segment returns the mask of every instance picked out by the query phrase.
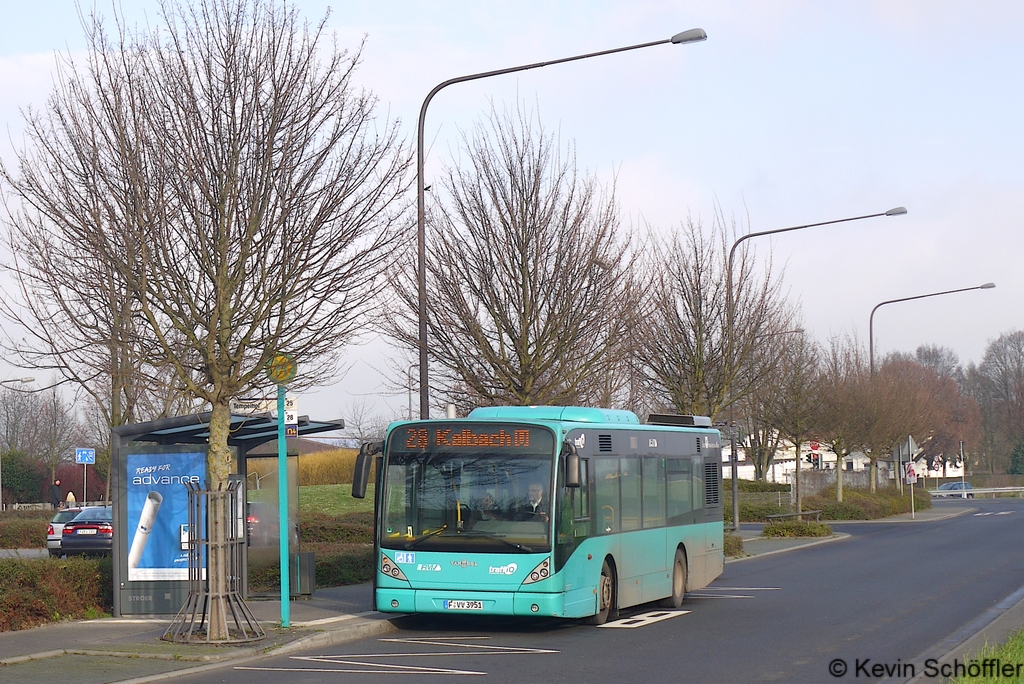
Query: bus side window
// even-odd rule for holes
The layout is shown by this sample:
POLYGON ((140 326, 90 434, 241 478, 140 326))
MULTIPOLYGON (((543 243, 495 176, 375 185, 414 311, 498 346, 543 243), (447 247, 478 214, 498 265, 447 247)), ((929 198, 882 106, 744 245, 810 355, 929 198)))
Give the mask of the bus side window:
POLYGON ((589 510, 589 491, 590 486, 589 469, 589 459, 585 458, 580 458, 580 473, 581 487, 571 490, 573 498, 573 512, 575 520, 589 520, 590 513, 589 510))
POLYGON ((594 503, 595 513, 597 517, 595 533, 600 534, 619 532, 619 519, 618 515, 619 499, 619 461, 615 458, 595 459, 595 499, 594 503))
POLYGON ((689 459, 666 459, 667 496, 667 521, 669 525, 677 525, 689 522, 687 515, 693 510, 692 501, 692 487, 691 464, 689 459))
POLYGON ((657 457, 643 457, 643 528, 654 528, 664 526, 665 522, 666 502, 665 498, 666 486, 666 477, 664 459, 657 457))
POLYGON ((623 531, 641 529, 641 481, 639 469, 640 458, 621 458, 621 475, 620 479, 621 485, 621 527, 623 531))

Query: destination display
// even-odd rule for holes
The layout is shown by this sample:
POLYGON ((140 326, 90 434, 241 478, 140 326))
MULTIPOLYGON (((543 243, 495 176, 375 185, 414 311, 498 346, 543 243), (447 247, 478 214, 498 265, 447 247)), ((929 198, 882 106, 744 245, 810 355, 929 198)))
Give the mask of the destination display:
POLYGON ((396 431, 395 447, 401 449, 403 445, 405 450, 448 451, 457 451, 463 449, 497 448, 536 454, 551 454, 554 444, 552 433, 546 429, 526 426, 481 424, 467 426, 464 422, 457 425, 443 424, 402 428, 396 431))

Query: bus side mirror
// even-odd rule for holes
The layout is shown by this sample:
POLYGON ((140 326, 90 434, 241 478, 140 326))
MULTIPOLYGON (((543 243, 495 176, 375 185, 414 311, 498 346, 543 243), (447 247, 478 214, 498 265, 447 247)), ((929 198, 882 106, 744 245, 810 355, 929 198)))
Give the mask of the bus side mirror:
POLYGON ((382 451, 383 443, 365 443, 361 445, 359 453, 356 458, 353 475, 352 492, 352 497, 361 499, 365 498, 366 491, 373 461, 374 455, 382 451))
POLYGON ((580 460, 574 444, 570 442, 566 441, 563 446, 563 451, 565 467, 565 486, 569 488, 579 488, 581 485, 580 470, 580 460))

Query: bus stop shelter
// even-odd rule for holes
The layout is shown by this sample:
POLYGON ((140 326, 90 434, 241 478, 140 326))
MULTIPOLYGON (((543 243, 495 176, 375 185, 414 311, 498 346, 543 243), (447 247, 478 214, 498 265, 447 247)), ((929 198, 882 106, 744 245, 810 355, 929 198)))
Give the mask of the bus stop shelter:
MULTIPOLYGON (((111 478, 113 506, 113 613, 115 617, 138 615, 175 615, 188 596, 187 539, 188 483, 206 486, 206 460, 211 412, 206 412, 114 427, 111 436, 111 478)), ((251 545, 259 539, 276 550, 280 533, 279 525, 260 521, 251 513, 247 486, 249 451, 278 437, 278 420, 268 415, 232 415, 228 442, 234 454, 231 480, 239 480, 246 506, 235 512, 237 525, 244 526, 251 545), (252 534, 257 526, 260 535, 252 534)), ((297 551, 298 454, 289 450, 289 534, 297 551)), ((345 429, 343 420, 317 421, 299 415, 298 437, 345 429)), ((277 491, 263 491, 259 505, 264 511, 273 512, 277 491)), ((243 592, 248 595, 249 546, 243 564, 243 592)), ((276 479, 262 486, 277 488, 276 479)))

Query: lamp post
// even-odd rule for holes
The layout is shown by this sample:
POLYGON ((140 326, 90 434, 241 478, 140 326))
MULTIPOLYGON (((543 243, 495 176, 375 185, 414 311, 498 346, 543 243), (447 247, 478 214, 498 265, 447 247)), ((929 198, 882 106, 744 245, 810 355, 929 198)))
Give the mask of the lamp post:
MULTIPOLYGON (((908 211, 903 207, 896 207, 884 212, 847 218, 750 233, 742 236, 733 243, 728 256, 727 266, 727 358, 731 365, 735 364, 735 339, 734 320, 736 303, 733 296, 733 261, 736 249, 742 242, 755 237, 794 231, 808 228, 842 223, 878 217, 904 215, 908 211)), ((738 464, 734 429, 730 418, 730 438, 731 484, 733 504, 733 531, 739 530, 738 477, 738 464)), ((796 445, 796 468, 795 481, 797 512, 800 512, 799 491, 799 445, 796 445)), ((730 417, 732 413, 732 404, 730 400, 730 417)))
POLYGON ((666 39, 569 57, 473 74, 449 79, 437 85, 428 93, 421 107, 417 130, 417 250, 418 328, 420 403, 420 419, 429 419, 428 357, 427 346, 426 263, 424 181, 424 125, 427 108, 434 95, 444 88, 452 84, 522 71, 552 65, 665 44, 687 44, 706 40, 706 34, 703 29, 695 28, 677 34, 666 39))
POLYGON ((873 317, 878 308, 884 305, 901 302, 962 292, 976 290, 992 289, 995 288, 995 284, 991 282, 978 286, 951 290, 931 293, 908 297, 884 301, 876 305, 872 310, 869 319, 869 362, 870 372, 872 376, 874 375, 873 334, 873 317))
MULTIPOLYGON (((34 381, 34 377, 25 377, 21 378, 9 379, 0 381, 0 385, 11 383, 19 383, 26 384, 34 381)), ((2 490, 2 457, 0 457, 0 513, 4 510, 2 490)))

